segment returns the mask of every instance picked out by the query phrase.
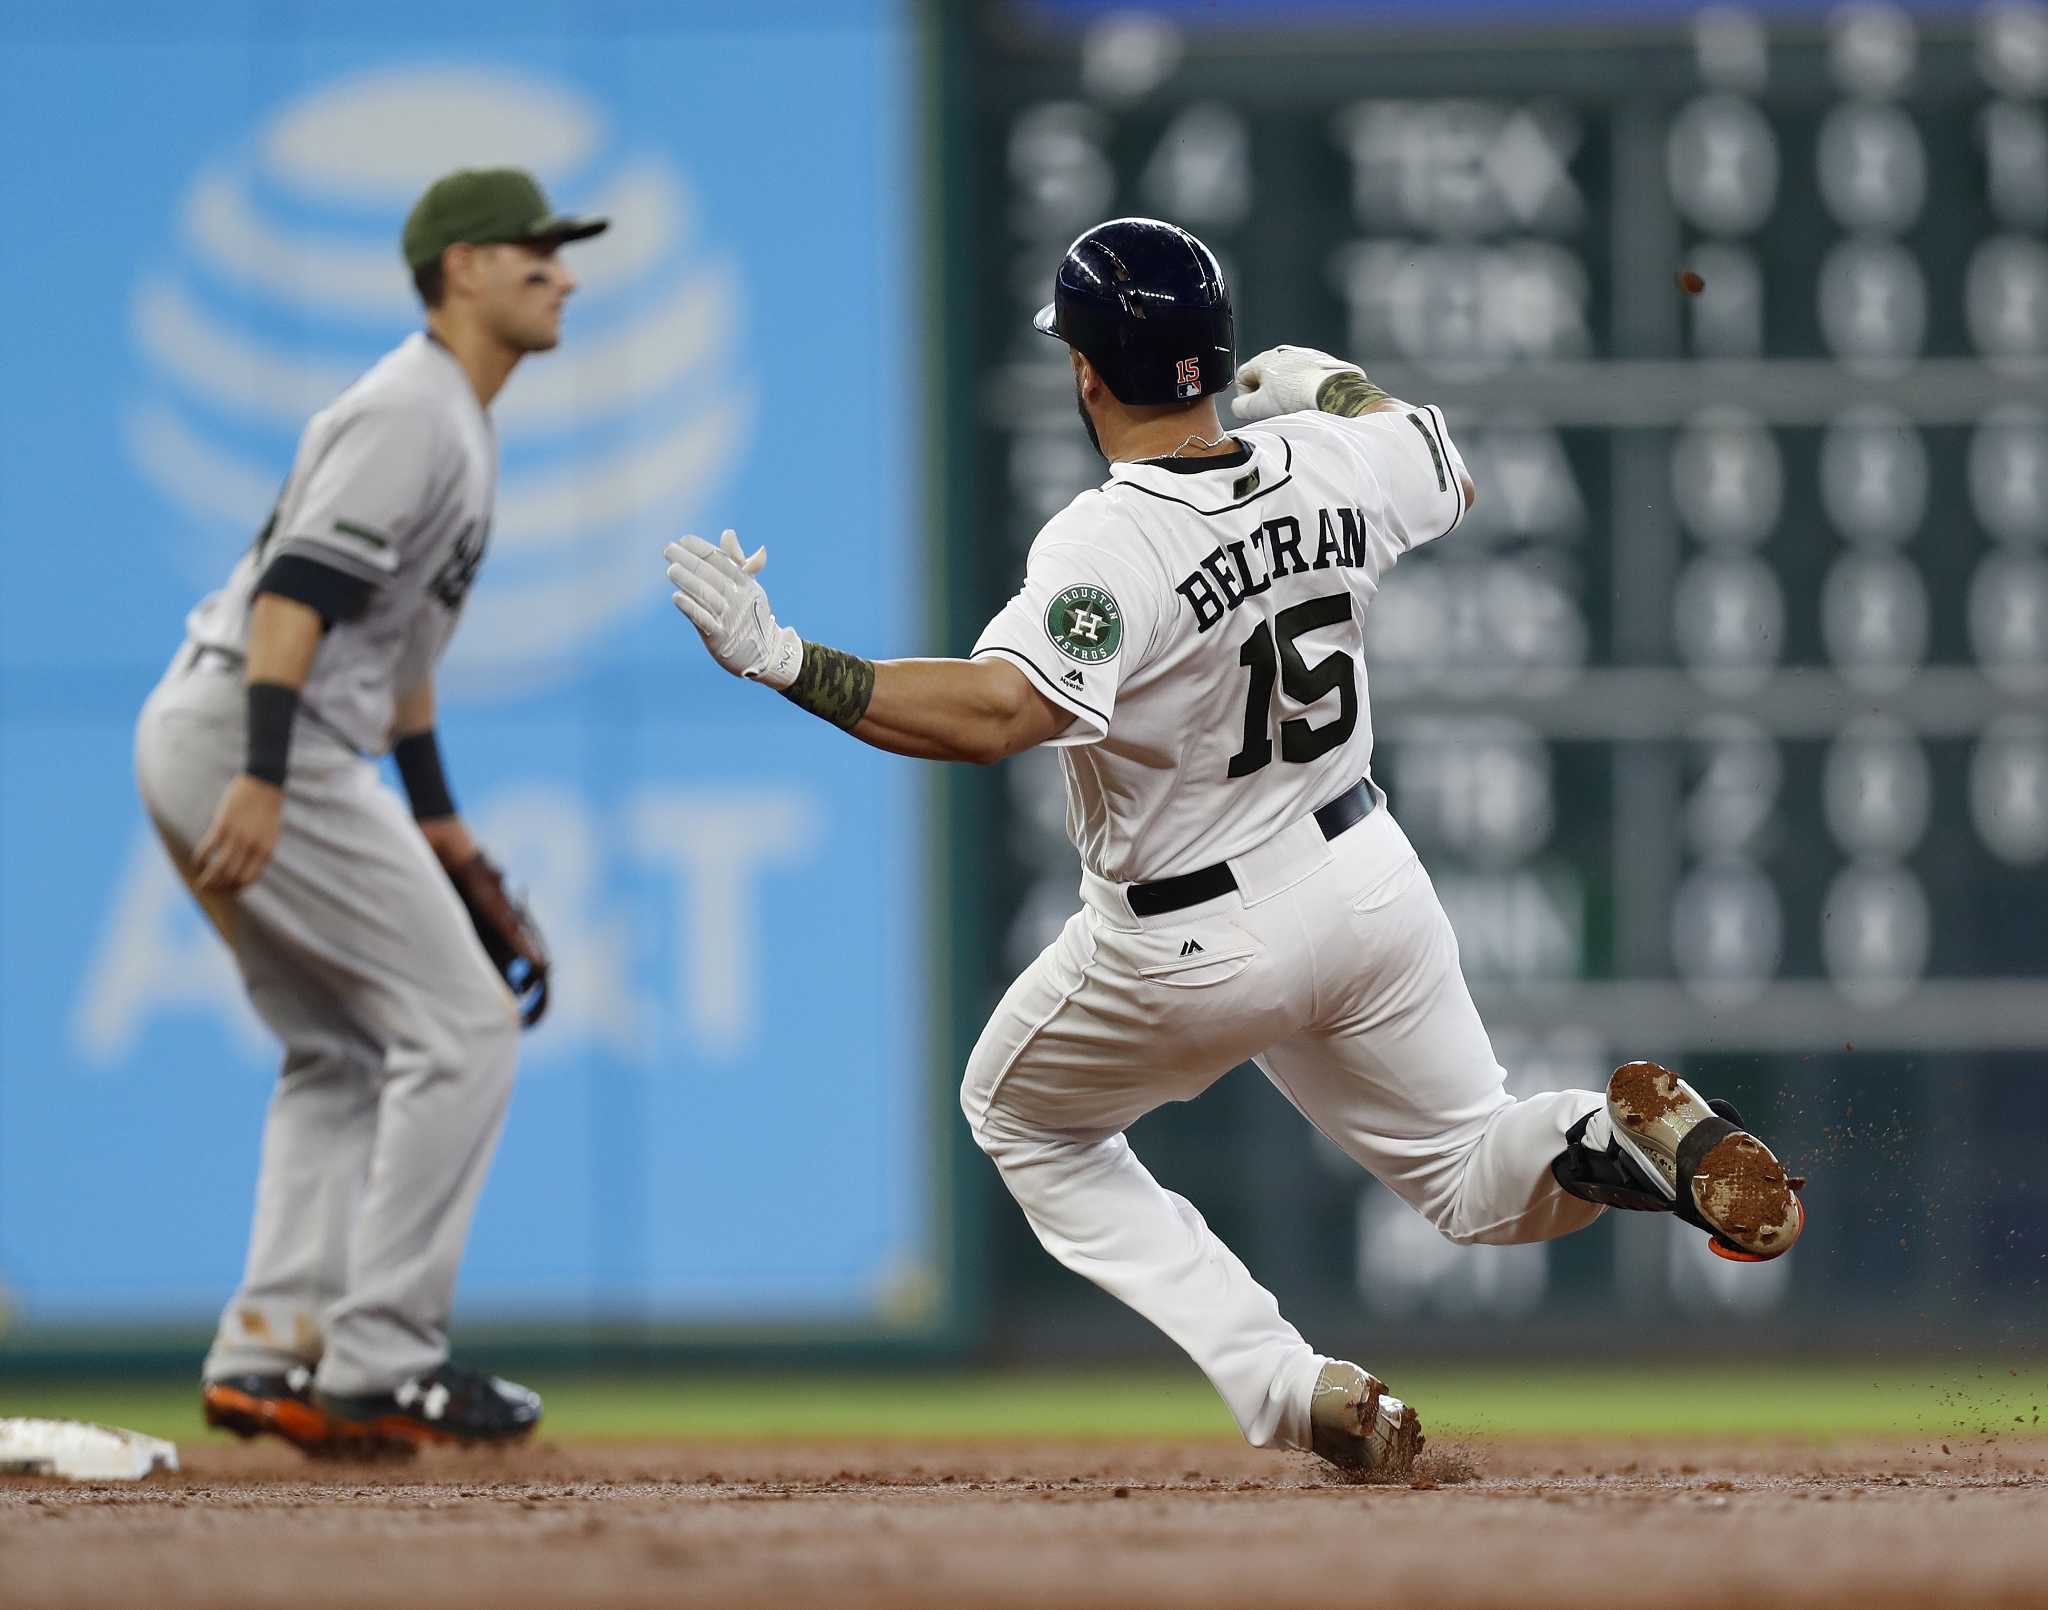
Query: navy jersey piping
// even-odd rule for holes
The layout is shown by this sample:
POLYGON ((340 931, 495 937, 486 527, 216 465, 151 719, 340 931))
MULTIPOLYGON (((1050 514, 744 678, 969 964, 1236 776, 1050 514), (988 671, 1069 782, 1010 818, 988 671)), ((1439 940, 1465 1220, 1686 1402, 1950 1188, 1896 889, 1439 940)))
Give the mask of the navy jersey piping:
POLYGON ((976 659, 991 655, 998 655, 1029 670, 1053 692, 1057 700, 1064 705, 1077 706, 1108 728, 1109 715, 1073 695, 1070 690, 1060 686, 1021 651, 1004 645, 991 645, 973 653, 969 658, 976 659))
MULTIPOLYGON (((1452 483, 1450 489, 1455 501, 1455 512, 1451 523, 1437 540, 1450 535, 1461 523, 1467 508, 1462 480, 1454 474, 1450 476, 1452 483)), ((1444 453, 1444 463, 1447 469, 1453 463, 1437 423, 1435 412, 1431 406, 1425 405, 1421 411, 1422 417, 1426 421, 1438 447, 1444 453)))

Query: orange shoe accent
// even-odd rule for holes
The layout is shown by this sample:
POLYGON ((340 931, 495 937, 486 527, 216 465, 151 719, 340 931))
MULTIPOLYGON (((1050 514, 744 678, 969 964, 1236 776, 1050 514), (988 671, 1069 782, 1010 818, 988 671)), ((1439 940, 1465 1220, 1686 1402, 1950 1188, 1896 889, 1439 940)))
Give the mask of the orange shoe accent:
POLYGON ((384 1416, 371 1424, 369 1429, 378 1437, 415 1446, 458 1446, 464 1441, 459 1435, 422 1424, 402 1416, 384 1416))
POLYGON ((265 1433, 275 1435, 309 1453, 322 1453, 332 1446, 334 1429, 327 1416, 315 1406, 294 1400, 261 1398, 222 1384, 209 1384, 202 1388, 203 1419, 207 1425, 227 1431, 246 1440, 265 1433))
POLYGON ((279 1435, 301 1447, 309 1449, 324 1448, 332 1442, 332 1427, 327 1415, 312 1405, 287 1399, 270 1405, 270 1419, 279 1435))
POLYGON ((226 1430, 245 1438, 256 1435, 263 1427, 263 1406, 259 1400, 238 1390, 221 1385, 207 1384, 202 1387, 203 1419, 208 1426, 226 1430))

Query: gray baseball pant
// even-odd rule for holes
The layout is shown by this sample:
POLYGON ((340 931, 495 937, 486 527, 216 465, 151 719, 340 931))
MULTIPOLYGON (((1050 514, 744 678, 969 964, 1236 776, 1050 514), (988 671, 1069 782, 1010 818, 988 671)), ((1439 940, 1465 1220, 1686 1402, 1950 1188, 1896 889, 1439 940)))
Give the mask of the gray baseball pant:
MULTIPOLYGON (((385 1392, 443 1362, 458 1266, 512 1090, 520 1028, 514 997, 486 956, 465 909, 405 807, 371 762, 303 717, 295 729, 280 840, 261 878, 235 898, 201 900, 234 955, 254 1007, 286 1047, 267 1121, 246 1268, 202 1369, 207 1380, 316 1364, 319 1387, 345 1396, 385 1392)), ((144 801, 181 877, 246 753, 245 695, 238 664, 185 651, 148 699, 137 724, 135 767, 144 801)))

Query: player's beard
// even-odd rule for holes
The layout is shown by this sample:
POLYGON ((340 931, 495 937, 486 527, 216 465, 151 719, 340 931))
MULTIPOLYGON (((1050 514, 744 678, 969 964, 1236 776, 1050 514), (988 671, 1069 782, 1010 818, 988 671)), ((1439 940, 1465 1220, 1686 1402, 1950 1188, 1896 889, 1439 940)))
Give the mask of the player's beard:
POLYGON ((1075 386, 1076 406, 1091 444, 1098 455, 1106 457, 1101 447, 1098 434, 1090 414, 1085 405, 1078 375, 1075 386))

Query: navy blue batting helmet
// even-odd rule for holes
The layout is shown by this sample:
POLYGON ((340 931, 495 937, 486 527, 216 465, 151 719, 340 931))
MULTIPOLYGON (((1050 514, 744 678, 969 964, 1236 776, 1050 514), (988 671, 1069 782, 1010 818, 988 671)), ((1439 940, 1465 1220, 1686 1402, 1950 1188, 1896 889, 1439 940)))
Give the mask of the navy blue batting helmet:
POLYGON ((1102 376, 1112 393, 1127 406, 1189 401, 1227 388, 1235 377, 1234 322, 1229 292, 1215 256, 1198 238, 1177 227, 1151 218, 1120 218, 1101 223, 1075 239, 1059 265, 1053 301, 1037 313, 1035 327, 1080 351, 1102 376))

